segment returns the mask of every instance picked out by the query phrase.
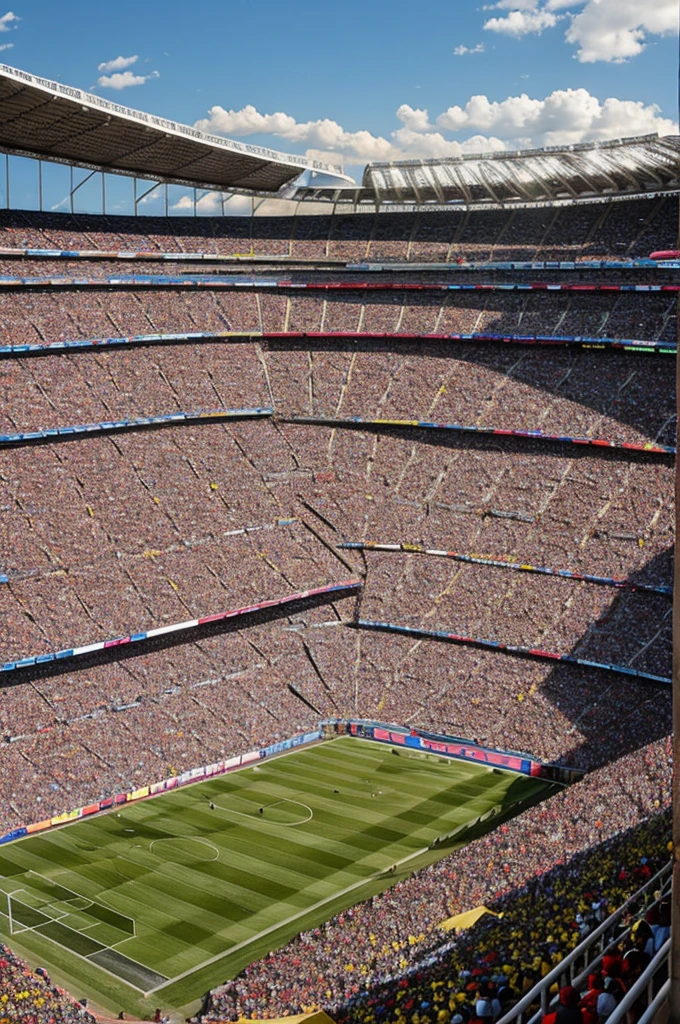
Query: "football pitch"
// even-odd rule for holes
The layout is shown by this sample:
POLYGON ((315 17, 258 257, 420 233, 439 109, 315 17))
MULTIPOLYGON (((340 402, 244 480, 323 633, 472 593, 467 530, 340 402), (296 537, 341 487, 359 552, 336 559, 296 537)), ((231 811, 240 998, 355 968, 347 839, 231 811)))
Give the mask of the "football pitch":
POLYGON ((0 937, 34 966, 41 964, 76 996, 86 995, 100 1007, 145 1015, 156 1006, 188 1012, 203 994, 276 946, 452 851, 553 791, 547 781, 346 736, 325 742, 50 831, 25 837, 0 849, 0 937))

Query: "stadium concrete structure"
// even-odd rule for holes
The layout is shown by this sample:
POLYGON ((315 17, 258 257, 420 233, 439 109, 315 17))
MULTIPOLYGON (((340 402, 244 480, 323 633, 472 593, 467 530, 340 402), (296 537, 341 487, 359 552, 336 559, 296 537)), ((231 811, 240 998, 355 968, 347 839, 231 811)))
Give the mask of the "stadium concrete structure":
MULTIPOLYGON (((116 217, 7 210, 0 214, 1 433, 14 439, 0 451, 0 605, 3 622, 0 661, 9 667, 0 694, 0 828, 5 832, 310 729, 322 718, 353 717, 448 733, 586 772, 559 797, 559 817, 539 806, 509 824, 497 850, 481 845, 489 872, 446 889, 479 856, 472 848, 451 854, 439 876, 427 876, 434 907, 467 910, 670 806, 671 689, 609 665, 670 679, 674 461, 670 452, 542 443, 527 432, 674 448, 677 270, 647 261, 649 251, 674 247, 678 236, 679 140, 655 138, 526 154, 367 168, 361 188, 343 180, 295 186, 301 160, 212 139, 4 67, 0 74, 0 150, 164 181, 329 202, 328 215, 239 218, 116 217), (362 588, 231 623, 205 621, 222 612, 339 584, 359 578, 362 588), (429 432, 422 423, 493 427, 491 435, 429 432), (122 433, 74 432, 62 428, 127 422, 122 433), (413 628, 414 636, 361 628, 361 621, 413 628), (195 633, 141 635, 191 619, 195 633), (267 416, 224 420, 226 410, 272 410, 267 416), (92 646, 78 662, 48 655, 92 646), (540 652, 570 655, 569 663, 532 657, 540 652), (229 266, 246 247, 253 266, 229 266), (424 634, 453 633, 464 645, 424 634), (160 417, 154 430, 133 421, 160 417), (511 571, 504 564, 556 571, 511 571)), ((423 899, 420 879, 401 882, 404 905, 423 899)), ((327 1004, 327 978, 311 996, 327 1004)))

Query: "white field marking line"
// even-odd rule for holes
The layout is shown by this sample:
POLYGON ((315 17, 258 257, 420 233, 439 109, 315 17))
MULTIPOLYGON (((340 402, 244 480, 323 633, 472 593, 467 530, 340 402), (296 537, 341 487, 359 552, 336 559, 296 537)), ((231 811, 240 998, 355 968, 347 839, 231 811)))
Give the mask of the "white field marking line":
MULTIPOLYGON (((263 766, 261 761, 259 766, 254 763, 241 764, 236 768, 209 778, 199 778, 183 785, 176 790, 166 790, 130 803, 130 809, 158 797, 174 792, 182 792, 192 787, 228 776, 237 772, 250 770, 254 767, 263 766)), ((286 756, 297 754, 325 745, 331 745, 335 740, 350 739, 357 739, 351 736, 334 736, 327 739, 315 739, 304 745, 295 746, 267 757, 266 761, 267 765, 286 756)), ((52 826, 46 830, 46 837, 72 825, 80 823, 85 819, 80 818, 68 821, 56 826, 52 826)), ((119 807, 128 810, 128 803, 101 810, 95 814, 87 817, 89 821, 113 812, 119 807)), ((32 833, 16 838, 12 843, 21 843, 32 838, 32 833)), ((54 870, 54 874, 70 872, 70 868, 60 868, 54 870)), ((374 742, 367 739, 365 742, 374 742)))
MULTIPOLYGON (((56 940, 52 939, 49 935, 43 935, 43 933, 39 933, 42 938, 47 938, 52 941, 57 945, 59 945, 62 949, 66 949, 68 953, 74 953, 83 957, 83 959, 87 959, 93 954, 83 955, 79 954, 75 951, 65 946, 61 943, 56 940)), ((47 924, 52 923, 56 919, 50 919, 50 921, 34 926, 24 926, 23 931, 38 931, 38 929, 43 927, 47 924)), ((70 927, 70 926, 62 924, 61 926, 66 929, 78 935, 83 934, 78 930, 70 927)), ((96 952, 102 952, 105 948, 110 948, 101 943, 99 944, 102 945, 103 949, 96 952)), ((1 912, 2 916, 9 916, 1 912)), ((29 906, 25 904, 21 905, 29 906)), ((95 939, 90 941, 96 941, 95 939)))
MULTIPOLYGON (((38 907, 34 907, 26 900, 17 899, 14 901, 29 909, 45 915, 48 919, 45 923, 52 921, 59 922, 64 918, 69 916, 69 911, 58 911, 55 904, 62 901, 51 902, 47 900, 38 907), (54 911, 56 916, 47 913, 43 908, 48 908, 54 911)), ((27 889, 23 887, 6 894, 8 903, 8 910, 11 897, 16 897, 18 893, 23 893, 27 896, 31 895, 27 889)), ((40 926, 34 926, 22 925, 21 931, 32 930, 40 926)), ((11 923, 13 926, 13 914, 11 917, 11 923)), ((10 934, 16 934, 11 931, 10 934)))
POLYGON ((67 900, 59 901, 67 904, 74 903, 78 900, 83 900, 87 903, 88 907, 74 907, 73 910, 80 910, 86 912, 93 903, 93 901, 86 897, 76 897, 67 900))
MULTIPOLYGON (((58 887, 71 893, 71 899, 84 899, 89 901, 91 906, 93 901, 88 897, 74 891, 70 887, 54 881, 53 879, 38 872, 33 869, 28 869, 27 874, 34 875, 39 878, 50 886, 54 887, 58 887)), ((58 869, 62 872, 70 870, 71 869, 64 868, 58 869)), ((66 902, 61 900, 51 902, 66 902)))
MULTIPOLYGON (((57 911, 58 916, 52 917, 48 914, 45 916, 49 916, 51 920, 60 921, 69 916, 73 912, 65 911, 63 912, 57 911)), ((49 908, 56 911, 56 904, 54 903, 46 903, 39 908, 35 908, 42 912, 43 907, 49 908)))
MULTIPOLYGON (((132 963, 136 964, 143 971, 160 975, 161 972, 155 970, 135 959, 125 954, 120 953, 119 955, 132 963)), ((97 953, 87 955, 86 959, 87 959, 97 967, 101 966, 95 961, 90 961, 90 957, 97 955, 103 952, 107 949, 119 952, 112 947, 108 946, 103 950, 97 951, 97 953)), ((119 980, 126 980, 117 975, 113 975, 119 978, 119 980)), ((106 968, 102 968, 103 970, 107 970, 106 968)), ((138 987, 133 985, 136 989, 138 987)), ((142 991, 140 988, 138 991, 142 991)))
MULTIPOLYGON (((125 897, 127 902, 133 902, 142 908, 142 913, 150 906, 142 900, 127 893, 125 897)), ((200 892, 213 892, 212 888, 208 889, 197 885, 195 883, 184 881, 187 886, 200 892)), ((221 852, 210 840, 203 839, 199 837, 194 838, 209 844, 215 849, 217 856, 210 861, 204 863, 213 862, 219 859, 221 852)), ((175 896, 174 898, 179 902, 195 908, 195 904, 190 900, 175 896)), ((180 868, 188 866, 183 865, 178 862, 170 862, 156 854, 152 855, 163 863, 174 863, 180 868)), ((121 940, 113 945, 111 948, 124 943, 129 938, 137 937, 134 935, 121 940)), ((137 863, 126 857, 119 856, 119 859, 123 859, 129 863, 135 864, 137 863)), ((242 903, 237 903, 244 911, 249 909, 242 903)), ((145 849, 145 853, 150 851, 139 844, 138 844, 138 848, 145 849)), ((150 841, 152 842, 163 841, 163 839, 150 841)), ((156 869, 152 869, 158 874, 160 873, 156 869)), ((163 837, 169 839, 174 837, 163 837)), ((130 878, 125 881, 132 881, 130 878)), ((178 838, 187 838, 185 837, 175 837, 178 838)))
MULTIPOLYGON (((257 941, 269 934, 340 898, 361 887, 371 883, 382 876, 394 874, 388 869, 382 869, 369 876, 354 883, 342 890, 336 892, 312 905, 307 907, 285 919, 277 922, 269 927, 237 944, 170 979, 162 985, 151 989, 144 993, 146 998, 169 985, 173 984, 257 941)), ((427 846, 395 862, 394 867, 399 867, 427 852, 431 848, 427 846)))
MULTIPOLYGON (((133 928, 133 933, 114 943, 109 945, 109 948, 113 949, 119 952, 118 947, 137 937, 136 932, 136 919, 122 913, 114 907, 107 906, 103 899, 98 898, 98 902, 102 903, 103 906, 113 910, 122 917, 125 917, 132 922, 133 928)), ((126 892, 125 898, 127 903, 133 903, 141 908, 139 916, 143 918, 144 913, 148 910, 149 905, 142 900, 126 892)), ((185 903, 191 906, 196 906, 189 901, 176 897, 179 902, 185 903)), ((117 857, 130 863, 135 864, 137 863, 127 858, 120 855, 117 857)), ((144 849, 148 852, 141 844, 137 844, 137 847, 144 849)), ((126 882, 133 881, 135 880, 126 878, 126 882)), ((146 967, 146 965, 141 965, 150 970, 155 970, 152 968, 146 967)), ((127 953, 120 954, 127 957, 127 953)), ((152 855, 158 859, 158 855, 152 855)), ((185 865, 178 865, 179 867, 183 867, 185 865)), ((132 957, 128 957, 128 959, 133 959, 132 957)), ((174 837, 166 837, 170 839, 174 837)), ((104 895, 108 895, 108 892, 104 895)))
MULTIPOLYGON (((129 935, 115 943, 111 944, 108 948, 120 953, 128 959, 133 960, 141 966, 156 973, 162 973, 139 962, 128 956, 127 952, 122 952, 117 948, 137 937, 136 934, 129 935)), ((148 909, 148 905, 136 898, 128 895, 126 898, 128 902, 133 902, 142 908, 142 913, 148 909)))
MULTIPOLYGON (((43 904, 37 909, 43 912, 43 908, 48 908, 56 911, 59 916, 51 917, 52 920, 59 921, 75 913, 87 913, 87 909, 76 908, 72 908, 62 911, 57 910, 57 903, 64 903, 68 901, 56 901, 52 902, 47 902, 43 904)), ((89 901, 89 905, 91 906, 93 902, 89 901)), ((85 929, 76 929, 80 931, 85 929)))
POLYGON ((292 827, 309 822, 314 816, 311 807, 305 803, 295 800, 286 798, 269 805, 268 808, 272 808, 277 806, 282 803, 289 803, 304 808, 308 813, 307 817, 294 822, 274 822, 273 824, 282 827, 292 827))
MULTIPOLYGON (((375 873, 367 878, 351 885, 345 889, 338 892, 314 905, 307 908, 285 920, 278 923, 265 930, 211 958, 191 969, 157 987, 144 994, 148 995, 158 991, 168 985, 187 976, 220 959, 225 957, 275 930, 288 924, 310 912, 348 893, 362 885, 369 883, 386 872, 383 870, 375 873)), ((266 760, 267 767, 274 761, 287 756, 309 750, 319 746, 332 745, 334 741, 347 739, 350 740, 359 739, 355 737, 343 737, 337 736, 325 741, 324 740, 314 741, 302 747, 294 747, 279 753, 271 757, 266 760)), ((107 905, 104 898, 105 894, 98 894, 96 901, 100 903, 105 907, 112 910, 116 913, 130 921, 133 927, 133 934, 127 938, 136 937, 136 924, 134 919, 107 905)), ((95 963, 95 966, 106 973, 117 981, 127 985, 137 991, 143 992, 141 989, 105 968, 95 963)), ((430 847, 426 847, 397 862, 395 866, 399 866, 427 851, 430 847)), ((69 821, 50 829, 50 832, 57 832, 75 823, 74 821, 69 821)), ((385 745, 376 741, 367 740, 362 738, 361 742, 373 747, 383 747, 385 745)), ((238 771, 251 769, 255 767, 263 767, 263 764, 255 765, 247 764, 239 767, 238 771)), ((70 873, 70 869, 66 868, 55 868, 53 874, 63 874, 70 873)), ((72 954, 86 961, 92 966, 92 962, 83 955, 71 950, 67 950, 72 954)), ((29 869, 29 873, 33 873, 47 881, 53 884, 53 879, 29 869)), ((58 942, 46 936, 42 936, 63 949, 65 948, 58 942)), ((22 842, 31 838, 30 834, 15 841, 22 842)), ((110 812, 116 808, 110 808, 104 811, 98 813, 102 815, 110 812)), ((232 813, 244 814, 245 817, 253 818, 244 812, 233 811, 232 813)), ((195 785, 208 781, 205 779, 197 779, 195 785)), ((9 917, 4 912, 0 911, 0 915, 4 917, 9 917)), ((147 970, 152 970, 141 963, 140 966, 147 970)), ((28 926, 24 926, 28 930, 34 930, 28 926)), ((113 949, 116 947, 107 946, 103 947, 113 949)), ((138 899, 134 901, 143 906, 138 899)), ((126 958, 132 961, 138 963, 137 961, 133 961, 131 957, 126 958)), ((74 897, 80 895, 74 892, 74 897)), ((67 885, 61 887, 67 889, 67 885)), ((121 943, 127 941, 125 938, 121 943)), ((189 787, 181 787, 184 789, 189 787)), ((160 796, 164 794, 156 794, 160 796)))
MULTIPOLYGON (((60 923, 62 927, 67 929, 78 935, 82 934, 79 930, 67 925, 61 923, 62 919, 51 919, 47 922, 42 923, 44 924, 34 926, 30 926, 30 930, 36 931, 40 928, 45 927, 46 924, 53 923, 60 923)), ((99 944, 106 948, 104 943, 99 944)), ((62 945, 60 942, 56 944, 62 945)), ((97 941, 95 940, 89 940, 92 941, 97 941)), ((65 948, 69 947, 62 947, 65 948)))
MULTIPOLYGON (((202 843, 210 847, 215 854, 208 862, 213 862, 219 859, 220 855, 220 849, 211 841, 202 837, 189 837, 177 836, 175 837, 169 836, 153 840, 149 843, 148 852, 160 860, 166 860, 169 858, 162 858, 160 854, 153 854, 153 846, 158 843, 183 841, 190 842, 202 843)), ((127 860, 129 858, 121 858, 127 860)), ((176 861, 173 863, 181 863, 176 861)))
MULTIPOLYGON (((142 912, 147 909, 148 904, 134 896, 127 894, 125 897, 128 902, 133 902, 142 908, 142 912)), ((213 892, 212 888, 207 889, 201 886, 196 885, 196 883, 184 880, 184 883, 193 889, 195 889, 199 892, 213 892)), ((193 908, 195 908, 196 904, 190 900, 175 896, 176 900, 193 908)), ((246 904, 236 900, 238 906, 252 914, 246 904)), ((111 949, 126 942, 127 938, 131 938, 136 936, 130 936, 112 945, 111 949)), ((178 868, 186 867, 186 865, 177 864, 178 868)), ((136 863, 126 858, 119 858, 127 860, 130 863, 136 863)), ((152 855, 158 859, 160 859, 157 854, 152 855)), ((241 886, 235 886, 240 889, 244 887, 241 886)), ((212 841, 206 840, 207 843, 212 841)), ((213 858, 214 860, 219 858, 213 858)))
MULTIPOLYGON (((72 893, 72 898, 88 900, 91 906, 95 903, 100 903, 106 909, 110 910, 114 913, 118 914, 121 918, 125 918, 132 926, 132 933, 130 938, 136 937, 136 926, 135 919, 107 905, 99 896, 94 900, 90 900, 88 897, 78 893, 61 883, 55 883, 49 876, 45 876, 29 868, 28 874, 33 874, 47 882, 48 884, 59 885, 59 887, 72 893)), ((70 872, 69 868, 59 868, 56 873, 63 873, 70 872)))
MULTIPOLYGON (((97 939, 94 941, 98 941, 107 948, 119 952, 116 947, 124 942, 125 942, 134 938, 135 936, 128 935, 124 938, 112 944, 105 944, 100 942, 102 941, 97 939)), ((96 922, 86 927, 79 930, 84 934, 93 928, 105 923, 103 922, 96 922)), ((148 970, 154 970, 153 968, 149 968, 142 964, 141 966, 148 970)), ((133 958, 129 957, 125 954, 120 954, 126 956, 126 958, 132 960, 133 958)), ((88 954, 89 956, 93 954, 88 954)))
MULTIPOLYGON (((25 893, 24 887, 5 893, 7 904, 7 914, 5 915, 8 919, 9 925, 9 934, 12 936, 19 933, 14 931, 13 917, 11 909, 11 897, 19 893, 25 893)), ((22 925, 21 931, 31 930, 33 926, 22 925)))
MULTIPOLYGON (((64 949, 70 954, 78 956, 82 959, 88 960, 90 963, 90 958, 98 953, 104 952, 107 948, 116 951, 113 946, 102 943, 99 944, 104 948, 93 953, 85 955, 78 952, 65 946, 57 940, 53 939, 48 935, 44 935, 40 932, 41 938, 45 938, 64 949)), ((130 982, 128 982, 123 978, 94 962, 95 966, 105 971, 118 980, 130 985, 142 993, 143 990, 134 985, 130 982)), ((125 956, 126 959, 135 964, 145 971, 160 974, 160 972, 156 971, 152 968, 150 968, 146 965, 125 954, 119 954, 125 956)), ((23 926, 22 931, 35 931, 44 925, 39 925, 37 926, 23 926)), ((63 925, 61 926, 77 934, 82 934, 82 931, 71 928, 67 925, 63 925)), ((16 894, 16 892, 25 892, 24 888, 13 891, 14 892, 6 894, 8 898, 8 904, 9 902, 9 897, 16 894)), ((0 911, 0 916, 9 917, 4 912, 0 911)), ((120 940, 121 942, 133 937, 135 936, 127 936, 125 940, 120 940)), ((33 909, 28 904, 21 904, 33 909)), ((134 928, 134 920, 130 918, 127 918, 132 921, 134 928)), ((95 925, 103 922, 94 922, 95 925)), ((128 915, 120 915, 124 917, 128 915)))
MULTIPOLYGON (((93 928, 98 927, 103 922, 93 922, 92 924, 83 927, 79 929, 81 933, 85 934, 89 932, 93 928)), ((100 940, 95 940, 98 941, 100 940)))
MULTIPOLYGON (((287 798, 282 798, 267 805, 265 809, 275 807, 283 803, 294 804, 304 808, 308 813, 307 818, 301 818, 297 821, 289 822, 274 822, 268 821, 265 823, 278 827, 292 827, 309 822, 314 816, 311 807, 305 803, 287 798)), ((257 822, 264 821, 264 817, 254 813, 244 812, 231 808, 222 805, 218 803, 215 805, 222 811, 228 814, 235 814, 240 815, 257 822)), ((164 840, 154 840, 154 842, 164 840)))
MULTIPOLYGON (((186 977, 219 960, 224 958, 254 942, 274 931, 310 913, 364 885, 369 883, 386 874, 388 869, 383 869, 364 879, 360 880, 345 888, 304 909, 284 920, 276 923, 268 928, 236 945, 231 947, 173 978, 169 979, 160 985, 145 992, 132 983, 89 959, 92 954, 86 957, 81 954, 71 950, 68 950, 71 954, 86 960, 88 964, 93 965, 115 979, 118 983, 122 983, 140 992, 146 997, 186 977)), ((429 850, 429 846, 416 851, 395 863, 394 867, 399 867, 429 850)), ((130 938, 135 937, 136 930, 135 919, 116 911, 114 911, 132 922, 133 928, 133 935, 125 939, 121 940, 113 946, 105 947, 115 950, 115 946, 124 943, 130 938)), ((124 954, 120 955, 125 955, 127 959, 141 967, 145 970, 154 970, 124 954)), ((278 757, 298 752, 294 747, 293 749, 281 753, 278 757)), ((62 948, 64 948, 60 943, 52 939, 48 936, 42 936, 62 948)), ((37 872, 31 872, 51 883, 53 880, 41 875, 37 872)), ((247 814, 244 812, 233 811, 232 813, 241 814, 252 819, 252 815, 247 814)), ((373 746, 383 746, 383 744, 378 744, 374 741, 364 741, 373 746)), ((106 903, 99 895, 96 902, 101 902, 106 908, 106 903)), ((57 869, 60 874, 66 873, 69 869, 57 869)), ((66 823, 58 828, 62 828, 71 823, 66 823)), ((138 899, 134 901, 143 906, 138 899)), ((7 916, 0 911, 1 916, 7 916)), ((302 749, 309 749, 308 746, 302 749)), ((66 885, 61 888, 68 888, 66 885)), ((74 892, 74 896, 79 895, 74 892)), ((252 766, 243 766, 245 768, 252 766)), ((312 746, 317 744, 309 744, 312 746)))
MULTIPOLYGON (((370 883, 387 874, 392 875, 391 869, 382 869, 363 879, 358 881, 287 918, 274 924, 266 929, 237 944, 170 979, 165 983, 144 993, 146 998, 169 985, 173 984, 251 944, 258 941, 265 936, 340 898, 361 887, 370 883)), ((430 850, 429 845, 393 863, 396 869, 430 850)), ((375 746, 384 746, 374 741, 366 741, 375 746)), ((242 814, 245 812, 232 812, 242 814)), ((252 815, 244 815, 250 818, 252 815)))
MULTIPOLYGON (((90 967, 94 966, 98 969, 103 971, 113 978, 116 982, 125 984, 143 994, 141 989, 105 968, 91 961, 86 957, 76 951, 68 949, 56 940, 46 935, 40 936, 62 949, 67 951, 71 955, 86 961, 90 967)), ((0 910, 0 916, 6 917, 9 916, 0 910)))

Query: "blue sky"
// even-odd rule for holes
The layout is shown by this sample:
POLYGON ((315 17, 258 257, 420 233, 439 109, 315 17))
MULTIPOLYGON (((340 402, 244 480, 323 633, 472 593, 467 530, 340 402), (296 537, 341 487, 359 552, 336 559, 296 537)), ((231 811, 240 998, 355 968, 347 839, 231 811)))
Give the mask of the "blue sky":
POLYGON ((678 0, 502 0, 481 5, 471 0, 427 0, 423 3, 346 1, 334 5, 233 0, 189 5, 172 0, 154 4, 117 0, 115 4, 18 0, 9 9, 0 8, 0 59, 18 68, 88 90, 115 101, 242 140, 340 163, 356 176, 368 160, 453 156, 466 152, 567 143, 677 129, 678 0))

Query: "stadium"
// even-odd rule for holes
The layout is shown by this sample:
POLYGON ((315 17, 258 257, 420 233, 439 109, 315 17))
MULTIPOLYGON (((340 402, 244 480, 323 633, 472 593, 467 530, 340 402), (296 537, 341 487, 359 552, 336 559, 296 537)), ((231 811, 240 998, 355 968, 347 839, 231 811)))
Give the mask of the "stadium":
MULTIPOLYGON (((587 965, 608 968, 639 917, 655 940, 645 966, 668 959, 668 874, 672 772, 672 593, 676 432, 675 365, 680 138, 651 136, 564 148, 368 166, 359 185, 325 165, 215 137, 1 65, 0 150, 6 154, 8 208, 0 212, 1 545, 0 1008, 0 1022, 190 1019, 216 1022, 326 1013, 337 1023, 465 1024, 486 994, 503 996, 495 1020, 528 1019, 587 965), (102 176, 101 214, 64 213, 12 209, 9 202, 9 156, 57 162, 102 176), (123 216, 105 212, 104 175, 122 174, 153 188, 179 185, 253 197, 252 216, 123 216), (262 196, 295 201, 294 215, 257 215, 262 196)), ((621 1001, 618 1019, 651 1020, 666 990, 655 987, 648 1004, 621 1001)))

